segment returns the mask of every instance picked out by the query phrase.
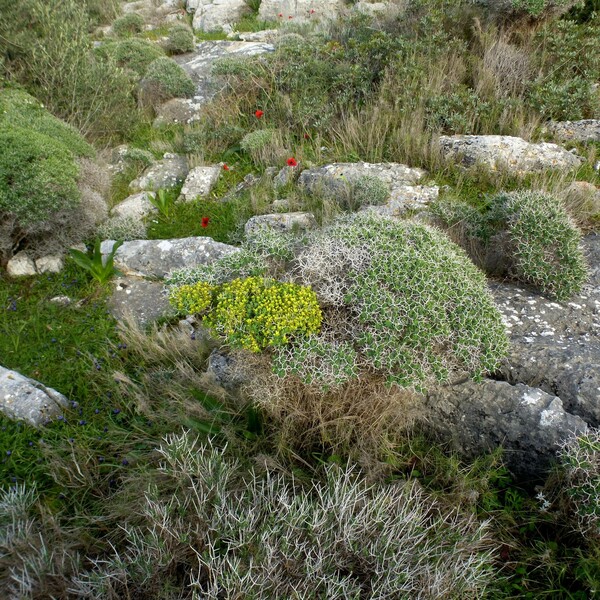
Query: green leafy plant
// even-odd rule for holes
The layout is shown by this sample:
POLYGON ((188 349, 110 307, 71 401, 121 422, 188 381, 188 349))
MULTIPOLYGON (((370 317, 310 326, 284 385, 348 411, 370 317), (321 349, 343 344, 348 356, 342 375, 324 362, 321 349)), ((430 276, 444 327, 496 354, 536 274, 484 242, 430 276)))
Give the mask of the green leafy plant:
POLYGON ((116 252, 123 242, 119 241, 115 242, 111 250, 104 260, 101 250, 101 243, 98 239, 95 243, 93 252, 91 256, 77 249, 69 249, 70 254, 75 263, 90 273, 95 280, 102 284, 109 280, 112 276, 119 273, 114 266, 114 257, 116 252))
POLYGON ((167 57, 159 57, 148 66, 144 79, 140 82, 140 97, 143 103, 155 106, 171 98, 180 97, 192 97, 196 89, 192 80, 185 70, 173 60, 167 57))
POLYGON ((175 24, 169 29, 167 42, 166 43, 166 48, 169 53, 174 54, 180 54, 193 51, 194 49, 194 35, 192 31, 188 26, 181 24, 175 24))
POLYGON ((119 37, 125 37, 139 33, 143 30, 144 24, 144 20, 142 16, 134 13, 130 13, 122 16, 115 20, 112 26, 112 29, 115 35, 119 37))
POLYGON ((173 195, 166 190, 160 189, 153 195, 148 193, 148 198, 151 203, 159 210, 160 214, 166 218, 169 218, 174 201, 173 195))

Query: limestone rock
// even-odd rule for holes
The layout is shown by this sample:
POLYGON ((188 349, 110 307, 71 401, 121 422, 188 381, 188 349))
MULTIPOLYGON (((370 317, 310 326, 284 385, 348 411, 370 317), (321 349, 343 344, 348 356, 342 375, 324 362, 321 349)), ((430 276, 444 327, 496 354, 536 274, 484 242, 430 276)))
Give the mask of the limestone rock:
POLYGON ((202 166, 193 168, 189 173, 185 181, 181 190, 181 198, 186 201, 190 201, 198 197, 206 197, 217 182, 221 172, 222 168, 219 166, 202 166))
POLYGON ((230 35, 236 36, 240 40, 244 42, 272 43, 276 41, 280 34, 279 30, 275 29, 269 29, 253 32, 244 32, 236 33, 235 31, 230 35))
POLYGON ((200 30, 205 32, 209 32, 223 30, 225 25, 230 25, 240 20, 244 14, 249 13, 249 8, 244 0, 199 0, 194 11, 193 26, 194 30, 200 30))
POLYGON ((67 398, 55 390, 13 371, 0 366, 0 410, 8 417, 15 420, 22 420, 35 427, 40 426, 61 413, 61 409, 67 406, 67 398))
POLYGON ((395 217, 399 217, 403 215, 408 211, 425 210, 429 204, 435 201, 439 195, 439 186, 407 186, 399 186, 393 189, 389 201, 382 205, 376 206, 366 206, 361 209, 366 210, 380 214, 395 217))
POLYGON ((114 286, 112 295, 109 304, 109 308, 114 317, 121 320, 128 316, 132 316, 135 320, 143 326, 170 313, 170 306, 164 290, 164 285, 160 282, 150 281, 135 277, 119 277, 113 281, 114 286))
POLYGON ((259 18, 263 20, 278 21, 290 21, 289 17, 296 21, 325 20, 331 20, 336 18, 345 6, 343 0, 262 0, 259 10, 259 18), (278 17, 281 13, 282 17, 278 17))
POLYGON ((52 255, 48 255, 35 260, 35 264, 37 272, 41 274, 44 273, 59 273, 63 268, 63 261, 60 256, 52 255))
POLYGON ((600 142, 600 119, 589 119, 587 120, 575 121, 553 122, 549 124, 548 129, 559 139, 565 141, 594 142, 600 142))
POLYGON ((452 136, 441 136, 438 141, 442 153, 447 160, 469 167, 480 165, 493 171, 500 170, 505 170, 520 176, 549 169, 564 170, 570 170, 578 168, 582 163, 582 159, 574 154, 555 144, 545 143, 532 144, 518 137, 491 135, 486 136, 470 135, 456 135, 452 136))
POLYGON ((199 119, 200 115, 200 104, 194 102, 193 100, 184 98, 173 98, 160 106, 156 112, 156 117, 153 123, 154 128, 169 124, 190 124, 199 119))
POLYGON ((165 154, 164 158, 147 168, 139 178, 134 180, 130 184, 131 191, 157 191, 161 189, 169 189, 175 187, 183 182, 189 171, 188 163, 186 157, 172 154, 165 154))
POLYGON ((279 213, 255 216, 250 219, 245 225, 245 232, 247 237, 250 238, 259 231, 265 229, 270 229, 278 231, 290 231, 299 230, 303 231, 316 228, 317 224, 313 213, 297 212, 292 213, 279 213))
POLYGON ((128 217, 136 219, 141 219, 150 214, 157 211, 157 209, 150 200, 150 197, 154 197, 154 192, 141 192, 130 196, 117 205, 112 210, 112 215, 120 218, 128 217))
POLYGON ((504 458, 511 470, 520 478, 541 478, 555 456, 558 442, 568 437, 571 433, 585 430, 586 424, 582 419, 567 412, 559 398, 541 390, 521 384, 511 385, 503 381, 485 380, 480 384, 470 381, 453 386, 443 387, 428 395, 425 404, 428 425, 464 457, 472 458, 501 446, 506 450, 504 458))
POLYGON ((25 252, 21 251, 10 259, 7 264, 7 272, 10 277, 17 277, 32 276, 37 274, 34 262, 25 252))
MULTIPOLYGON (((235 247, 215 241, 208 237, 191 237, 167 240, 136 240, 124 242, 117 250, 114 263, 116 268, 126 275, 157 278, 164 278, 170 271, 186 267, 192 267, 209 263, 225 255, 239 251, 235 247)), ((101 253, 106 256, 112 249, 115 242, 110 239, 101 243, 101 253)))

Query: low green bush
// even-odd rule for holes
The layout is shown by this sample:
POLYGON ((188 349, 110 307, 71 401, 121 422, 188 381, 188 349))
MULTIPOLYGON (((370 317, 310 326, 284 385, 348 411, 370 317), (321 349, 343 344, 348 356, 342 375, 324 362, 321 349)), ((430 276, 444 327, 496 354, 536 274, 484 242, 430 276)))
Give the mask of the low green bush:
POLYGON ((150 64, 155 60, 164 54, 160 47, 148 41, 137 38, 129 38, 127 39, 112 41, 101 45, 97 50, 99 54, 115 61, 118 66, 122 68, 129 69, 135 73, 138 79, 144 76, 150 64))
POLYGON ((171 27, 168 32, 168 37, 166 43, 166 48, 169 53, 174 54, 180 54, 193 51, 195 46, 194 41, 194 35, 192 31, 188 26, 181 24, 176 24, 171 27))
POLYGON ((149 65, 144 78, 141 83, 141 97, 144 102, 155 106, 171 98, 180 97, 193 97, 195 90, 195 86, 192 80, 182 67, 168 57, 160 57, 155 60, 149 65))
POLYGON ((133 35, 142 32, 144 25, 144 20, 142 16, 134 13, 130 13, 122 16, 115 20, 112 25, 112 29, 115 35, 119 37, 124 37, 133 35))

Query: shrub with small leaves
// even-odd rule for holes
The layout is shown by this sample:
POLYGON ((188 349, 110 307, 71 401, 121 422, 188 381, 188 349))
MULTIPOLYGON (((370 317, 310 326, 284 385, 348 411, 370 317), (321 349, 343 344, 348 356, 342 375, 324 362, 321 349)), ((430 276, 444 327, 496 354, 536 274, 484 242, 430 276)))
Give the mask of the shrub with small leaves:
POLYGON ((193 51, 194 49, 194 36, 192 30, 184 24, 175 24, 168 30, 168 38, 166 44, 167 51, 172 54, 180 54, 193 51))
POLYGON ((240 140, 239 144, 242 150, 250 155, 254 163, 260 163, 263 151, 271 144, 274 138, 274 129, 260 129, 248 133, 240 140))
POLYGON ((213 300, 213 293, 216 287, 204 282, 198 282, 192 285, 183 285, 172 289, 169 298, 170 303, 180 314, 185 315, 201 314, 209 309, 213 300))
POLYGON ((171 98, 180 97, 192 97, 195 91, 195 86, 192 80, 185 70, 174 61, 167 57, 160 57, 155 60, 149 65, 144 78, 141 83, 141 95, 142 101, 155 105, 171 98))
POLYGON ((115 20, 112 25, 112 29, 115 35, 119 37, 126 37, 142 32, 144 25, 144 20, 142 16, 134 13, 130 13, 122 16, 115 20))
POLYGON ((536 191, 522 191, 498 196, 491 202, 499 204, 498 209, 504 212, 514 260, 514 274, 518 279, 536 286, 543 292, 559 300, 565 300, 579 291, 588 278, 588 270, 581 246, 581 233, 559 200, 553 196, 536 191))
POLYGON ((117 240, 126 241, 142 239, 146 239, 146 227, 141 219, 128 216, 120 216, 109 219, 100 225, 97 230, 97 235, 103 239, 108 240, 117 240))
POLYGON ((117 40, 103 44, 95 51, 101 56, 112 59, 119 67, 130 70, 136 75, 137 79, 142 78, 145 74, 150 64, 158 58, 164 55, 163 51, 157 45, 145 40, 137 38, 128 38, 130 39, 117 40))
POLYGON ((138 167, 145 168, 151 165, 154 161, 154 157, 150 151, 137 148, 128 147, 119 155, 125 163, 138 167))
POLYGON ((353 183, 352 181, 350 196, 351 194, 351 204, 353 211, 365 205, 379 205, 384 204, 389 197, 390 193, 389 187, 384 181, 377 177, 368 175, 358 177, 353 183))

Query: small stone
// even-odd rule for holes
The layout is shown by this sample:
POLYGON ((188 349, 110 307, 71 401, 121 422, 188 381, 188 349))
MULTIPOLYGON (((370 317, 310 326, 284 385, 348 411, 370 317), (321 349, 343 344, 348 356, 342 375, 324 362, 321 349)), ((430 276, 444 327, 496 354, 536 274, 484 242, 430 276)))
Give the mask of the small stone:
POLYGON ((263 215, 259 215, 251 218, 246 224, 244 229, 247 237, 250 238, 259 231, 266 229, 285 232, 297 230, 303 231, 316 228, 317 224, 315 217, 312 213, 296 212, 292 213, 282 213, 263 215))
POLYGON ((63 261, 61 257, 53 255, 49 255, 36 260, 35 265, 39 273, 57 273, 61 271, 63 267, 63 261))
POLYGON ((37 274, 34 262, 25 252, 21 251, 9 260, 7 264, 7 272, 10 277, 18 277, 33 276, 37 274))

